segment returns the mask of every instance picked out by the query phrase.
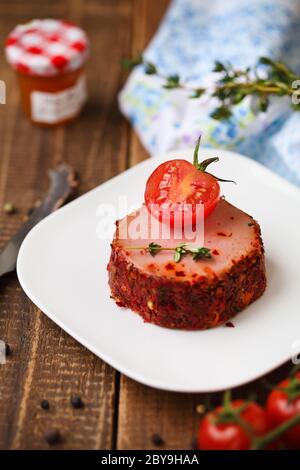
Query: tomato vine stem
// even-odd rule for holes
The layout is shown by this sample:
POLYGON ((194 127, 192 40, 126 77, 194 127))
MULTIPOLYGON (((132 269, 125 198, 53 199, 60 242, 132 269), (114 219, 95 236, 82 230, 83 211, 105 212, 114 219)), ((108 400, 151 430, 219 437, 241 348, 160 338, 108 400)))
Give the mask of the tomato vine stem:
POLYGON ((283 423, 265 435, 266 436, 254 438, 253 442, 253 446, 252 449, 255 450, 260 450, 264 449, 270 444, 275 441, 282 436, 282 435, 293 427, 300 423, 300 413, 299 413, 283 423))
POLYGON ((239 407, 233 408, 231 400, 231 390, 225 390, 223 397, 223 409, 218 414, 216 421, 217 424, 232 423, 238 424, 245 432, 249 436, 251 444, 251 450, 261 450, 266 448, 270 444, 280 438, 282 435, 293 427, 300 423, 300 413, 294 416, 280 425, 273 429, 265 435, 257 437, 254 435, 252 430, 248 424, 241 415, 250 402, 246 401, 239 407))

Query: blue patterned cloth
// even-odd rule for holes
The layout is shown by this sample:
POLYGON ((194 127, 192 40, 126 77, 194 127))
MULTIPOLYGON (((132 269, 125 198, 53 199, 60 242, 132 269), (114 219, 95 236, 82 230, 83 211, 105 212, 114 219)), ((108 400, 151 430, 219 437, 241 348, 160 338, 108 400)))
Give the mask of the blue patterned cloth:
MULTIPOLYGON (((218 77, 212 71, 215 60, 228 61, 238 67, 247 67, 255 64, 260 56, 267 56, 285 62, 300 74, 300 0, 198 0, 173 0, 165 17, 157 33, 144 53, 148 60, 155 63, 162 74, 167 75, 178 73, 184 81, 193 86, 211 87, 218 77)), ((258 113, 253 104, 253 98, 248 97, 235 108, 233 116, 227 121, 217 121, 210 118, 210 113, 217 106, 215 100, 206 95, 198 99, 190 99, 187 92, 183 90, 166 90, 162 88, 162 81, 157 76, 145 75, 143 67, 139 66, 131 74, 119 97, 120 109, 130 120, 145 146, 152 155, 187 146, 192 146, 201 131, 203 145, 233 149, 259 161, 294 183, 300 186, 300 113, 290 110, 290 100, 286 98, 275 98, 266 113, 258 113)))

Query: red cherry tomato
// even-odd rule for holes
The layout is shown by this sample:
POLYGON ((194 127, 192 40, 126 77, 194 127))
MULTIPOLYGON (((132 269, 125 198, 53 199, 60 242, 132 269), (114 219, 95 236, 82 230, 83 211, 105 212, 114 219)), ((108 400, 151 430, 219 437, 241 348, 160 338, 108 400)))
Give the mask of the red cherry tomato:
MULTIPOLYGON (((232 422, 217 423, 216 420, 220 414, 224 411, 224 407, 218 407, 204 418, 200 424, 198 436, 198 448, 202 450, 247 450, 251 448, 251 439, 249 433, 239 424, 233 420, 232 422)), ((267 433, 270 429, 268 418, 264 409, 256 403, 251 402, 246 407, 239 415, 241 419, 245 422, 253 436, 261 436, 267 433)), ((244 404, 243 400, 236 400, 232 402, 232 408, 237 408, 244 404)))
MULTIPOLYGON (((295 416, 300 414, 300 371, 295 376, 298 382, 294 387, 298 387, 298 396, 290 400, 288 391, 290 388, 292 379, 286 379, 279 384, 278 389, 274 389, 270 394, 267 401, 266 408, 269 418, 273 426, 275 427, 295 416), (286 392, 281 389, 287 389, 286 392)), ((300 424, 298 424, 283 435, 281 439, 286 445, 287 447, 295 449, 300 449, 300 424)), ((295 391, 297 396, 297 388, 295 391)))
POLYGON ((168 216, 172 226, 178 215, 184 213, 188 220, 195 224, 198 216, 203 212, 204 217, 208 216, 216 206, 218 202, 220 194, 220 187, 216 178, 208 173, 198 169, 191 163, 182 159, 178 159, 168 161, 158 166, 150 176, 147 182, 145 192, 145 201, 148 208, 152 215, 162 222, 168 216))

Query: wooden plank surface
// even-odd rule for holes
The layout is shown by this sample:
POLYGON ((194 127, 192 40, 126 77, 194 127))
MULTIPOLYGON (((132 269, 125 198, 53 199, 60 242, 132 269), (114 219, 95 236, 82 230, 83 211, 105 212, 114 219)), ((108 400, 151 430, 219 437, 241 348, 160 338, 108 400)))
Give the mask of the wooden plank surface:
MULTIPOLYGON (((168 393, 143 386, 119 374, 81 346, 52 322, 32 304, 22 291, 14 273, 4 281, 0 281, 0 338, 11 346, 12 352, 5 365, 0 365, 0 449, 42 449, 49 448, 43 437, 48 428, 58 428, 62 437, 62 442, 52 447, 62 449, 154 449, 153 434, 159 434, 163 439, 160 448, 173 449, 191 449, 199 420, 197 405, 219 402, 220 394, 200 395, 168 393), (70 407, 71 394, 80 394, 85 404, 84 410, 75 410, 70 407), (42 399, 49 399, 50 410, 44 412, 39 405, 42 399)), ((86 29, 91 40, 92 54, 88 66, 89 103, 80 120, 69 126, 52 130, 40 129, 31 125, 23 116, 20 109, 18 90, 13 73, 5 63, 2 49, 0 57, 0 79, 5 80, 7 87, 7 104, 0 107, 0 210, 6 201, 12 201, 19 210, 15 215, 9 216, 0 211, 0 250, 20 224, 29 209, 44 193, 47 186, 47 170, 63 159, 68 162, 79 172, 81 183, 79 192, 83 193, 147 157, 147 153, 118 110, 116 96, 125 78, 119 64, 120 59, 143 50, 153 35, 170 0, 133 0, 43 0, 41 9, 41 0, 0 0, 0 43, 15 24, 37 17, 62 17, 75 21, 86 29)), ((266 391, 257 381, 236 391, 238 396, 246 396, 254 390, 262 400, 266 391)), ((283 376, 289 366, 284 366, 270 377, 276 381, 283 376)))
MULTIPOLYGON (((129 137, 129 127, 118 111, 116 96, 124 78, 120 66, 120 58, 130 55, 132 16, 132 0, 44 1, 42 13, 40 1, 0 1, 0 39, 2 45, 5 37, 15 24, 40 16, 68 18, 82 25, 88 32, 91 41, 92 53, 88 66, 88 82, 90 101, 80 120, 69 126, 52 130, 40 129, 31 125, 23 116, 20 110, 17 86, 14 75, 5 62, 1 51, 1 78, 7 84, 7 104, 0 107, 0 209, 5 201, 12 201, 18 209, 18 214, 9 216, 1 211, 0 228, 0 249, 18 227, 27 211, 47 189, 47 170, 63 159, 71 164, 80 174, 82 194, 126 168, 129 137)), ((58 428, 64 441, 57 448, 82 449, 112 448, 114 444, 116 399, 115 386, 118 376, 112 369, 81 346, 42 314, 26 297, 20 288, 15 275, 11 275, 0 287, 0 337, 10 345, 13 351, 5 366, 0 366, 0 448, 35 449, 47 448, 48 444, 43 439, 44 432, 49 428, 58 428), (85 402, 84 410, 73 410, 69 404, 71 394, 79 394, 85 402), (49 399, 51 410, 45 411, 39 407, 41 399, 49 399)))

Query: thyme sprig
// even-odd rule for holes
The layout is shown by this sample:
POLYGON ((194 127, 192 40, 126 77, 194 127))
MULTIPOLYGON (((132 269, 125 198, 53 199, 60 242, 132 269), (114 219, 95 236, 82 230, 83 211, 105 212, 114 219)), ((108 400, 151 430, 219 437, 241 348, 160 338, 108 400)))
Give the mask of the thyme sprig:
POLYGON ((158 252, 163 251, 170 251, 174 252, 173 259, 177 263, 181 260, 184 255, 190 254, 192 255, 192 259, 196 261, 203 259, 208 259, 212 258, 210 249, 203 247, 196 247, 190 246, 184 243, 180 244, 175 247, 163 247, 160 245, 152 242, 147 246, 126 247, 130 250, 144 250, 154 257, 158 252))
MULTIPOLYGON (((283 63, 275 61, 267 57, 261 57, 257 65, 252 68, 248 67, 245 69, 236 69, 229 63, 216 61, 213 71, 220 74, 218 79, 212 92, 210 92, 211 96, 217 98, 219 102, 219 106, 211 113, 211 117, 217 120, 224 120, 229 119, 232 115, 232 110, 234 106, 240 103, 248 96, 255 96, 258 102, 258 109, 263 112, 267 111, 271 96, 292 96, 295 92, 295 88, 293 88, 293 82, 300 79, 300 76, 283 63), (264 73, 260 73, 263 65, 264 73)), ((156 65, 148 61, 140 54, 135 59, 126 59, 122 61, 123 66, 129 71, 138 65, 144 65, 145 74, 159 76, 162 80, 162 86, 166 89, 182 89, 187 90, 190 98, 196 99, 209 91, 205 88, 198 88, 190 87, 187 83, 183 82, 178 74, 166 76, 160 73, 156 65)), ((300 111, 300 104, 292 103, 292 108, 297 111, 300 111)))

